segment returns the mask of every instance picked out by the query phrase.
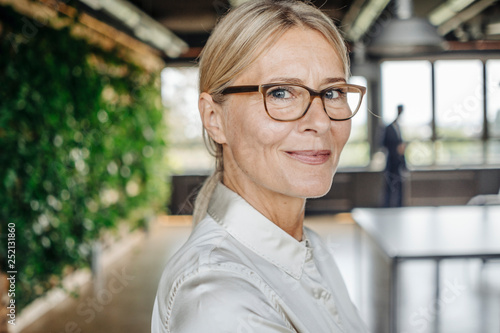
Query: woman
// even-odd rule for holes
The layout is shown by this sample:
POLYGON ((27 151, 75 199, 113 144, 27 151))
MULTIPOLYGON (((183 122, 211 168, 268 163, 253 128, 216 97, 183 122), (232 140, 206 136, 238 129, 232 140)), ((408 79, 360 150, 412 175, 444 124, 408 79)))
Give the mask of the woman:
POLYGON ((351 301, 336 265, 318 235, 303 226, 305 199, 319 197, 329 192, 341 152, 350 134, 350 119, 358 109, 365 90, 361 87, 346 84, 349 68, 344 42, 332 22, 316 8, 298 1, 251 1, 231 11, 218 24, 207 43, 200 58, 200 87, 199 110, 208 139, 216 157, 217 171, 206 182, 197 199, 194 216, 195 227, 188 241, 168 263, 160 283, 153 312, 152 332, 366 332, 365 328, 351 301))

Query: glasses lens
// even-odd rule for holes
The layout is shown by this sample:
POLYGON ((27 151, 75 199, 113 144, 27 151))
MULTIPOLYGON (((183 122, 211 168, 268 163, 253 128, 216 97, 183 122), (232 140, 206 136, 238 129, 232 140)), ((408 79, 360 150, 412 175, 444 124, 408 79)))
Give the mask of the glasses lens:
POLYGON ((279 120, 293 120, 299 118, 306 109, 310 99, 308 91, 300 86, 286 85, 275 86, 268 89, 265 94, 265 100, 268 113, 273 118, 279 120))
MULTIPOLYGON (((265 101, 267 110, 270 116, 275 119, 284 121, 297 119, 301 117, 307 109, 311 100, 309 91, 303 87, 292 85, 271 86, 265 93, 265 101)), ((329 117, 335 120, 345 120, 351 118, 358 110, 361 102, 362 92, 358 88, 350 86, 334 86, 323 91, 322 96, 324 107, 329 117)))
POLYGON ((325 92, 323 96, 323 102, 327 113, 332 119, 337 120, 343 120, 351 118, 354 114, 358 111, 361 100, 362 95, 361 90, 354 87, 347 87, 333 87, 325 92))

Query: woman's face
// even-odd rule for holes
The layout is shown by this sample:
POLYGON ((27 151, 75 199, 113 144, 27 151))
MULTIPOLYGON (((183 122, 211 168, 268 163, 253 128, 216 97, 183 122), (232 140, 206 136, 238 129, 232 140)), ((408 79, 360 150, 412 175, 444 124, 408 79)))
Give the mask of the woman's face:
MULTIPOLYGON (((351 121, 331 121, 323 109, 321 98, 315 98, 305 116, 299 120, 288 122, 282 122, 271 119, 266 112, 261 93, 230 94, 222 106, 221 119, 223 133, 224 179, 243 189, 255 188, 293 197, 306 198, 322 196, 329 191, 338 163, 340 154, 350 134, 351 121)), ((345 82, 344 70, 340 59, 335 50, 319 32, 310 29, 294 28, 287 32, 268 50, 261 54, 251 67, 235 80, 234 85, 256 85, 280 82, 299 83, 320 91, 335 82, 345 82)))

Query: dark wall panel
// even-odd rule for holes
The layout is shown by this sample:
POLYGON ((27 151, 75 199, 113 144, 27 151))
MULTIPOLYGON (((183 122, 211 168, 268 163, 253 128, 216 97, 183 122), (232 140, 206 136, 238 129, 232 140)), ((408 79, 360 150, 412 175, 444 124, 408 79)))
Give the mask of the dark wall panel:
MULTIPOLYGON (((467 203, 473 196, 481 194, 495 194, 499 192, 500 184, 500 169, 478 169, 476 170, 438 170, 412 171, 408 173, 405 189, 405 205, 413 206, 463 205, 467 203)), ((346 212, 356 207, 380 207, 383 201, 384 181, 385 183, 383 172, 356 171, 343 171, 336 174, 330 191, 324 197, 316 199, 309 199, 306 204, 306 214, 318 214, 342 212, 346 212)), ((171 214, 178 215, 192 214, 195 197, 206 177, 202 175, 195 175, 191 176, 172 176, 172 196, 169 208, 171 214)))

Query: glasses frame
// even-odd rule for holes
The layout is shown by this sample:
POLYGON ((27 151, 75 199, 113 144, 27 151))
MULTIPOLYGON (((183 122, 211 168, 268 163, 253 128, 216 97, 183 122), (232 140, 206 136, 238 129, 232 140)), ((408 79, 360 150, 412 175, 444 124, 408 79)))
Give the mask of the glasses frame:
POLYGON ((304 117, 313 101, 315 97, 320 97, 325 112, 331 121, 345 121, 351 119, 358 112, 366 92, 366 87, 347 83, 335 84, 321 90, 314 90, 304 85, 292 83, 268 83, 270 84, 254 85, 230 86, 222 90, 221 94, 223 95, 244 93, 259 92, 262 94, 265 110, 269 117, 277 121, 284 121, 282 122, 294 121, 304 117), (310 95, 310 100, 306 108, 302 114, 296 118, 284 120, 275 118, 276 117, 271 116, 267 108, 266 97, 267 90, 277 86, 294 86, 306 89, 310 95), (333 88, 350 88, 359 91, 361 95, 356 109, 350 117, 337 119, 338 118, 333 118, 327 113, 323 99, 326 92, 333 88))

